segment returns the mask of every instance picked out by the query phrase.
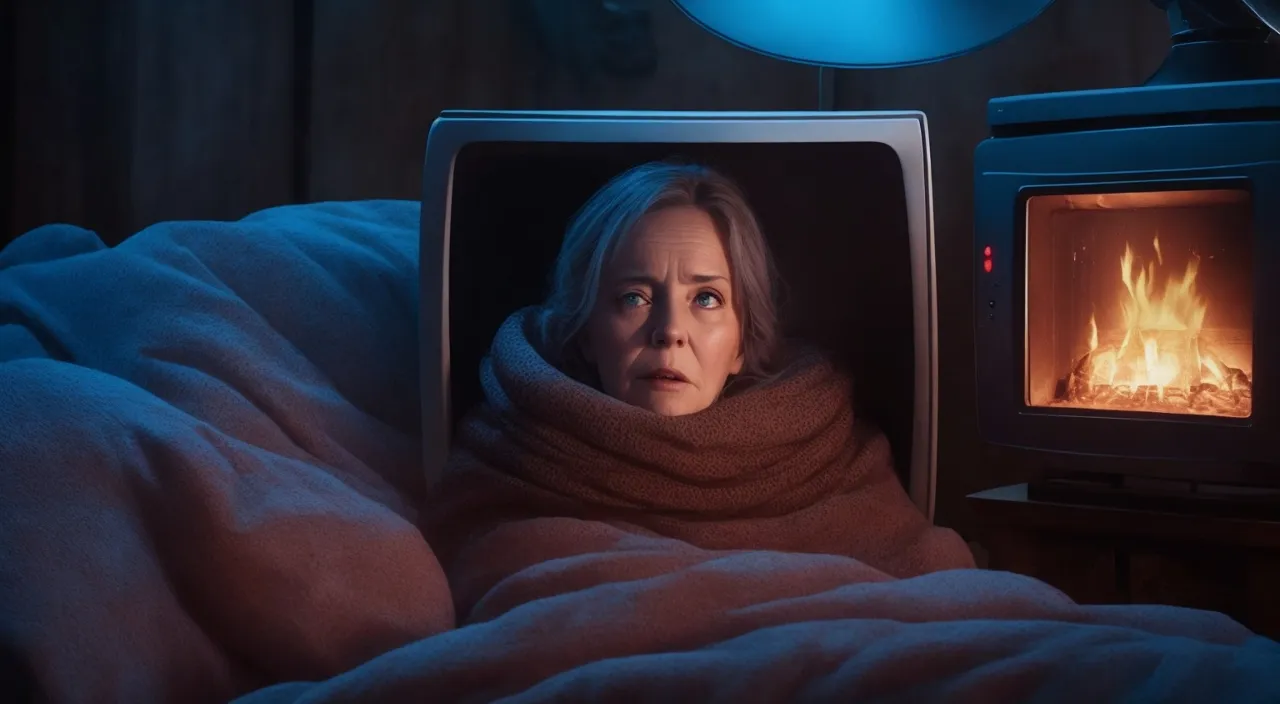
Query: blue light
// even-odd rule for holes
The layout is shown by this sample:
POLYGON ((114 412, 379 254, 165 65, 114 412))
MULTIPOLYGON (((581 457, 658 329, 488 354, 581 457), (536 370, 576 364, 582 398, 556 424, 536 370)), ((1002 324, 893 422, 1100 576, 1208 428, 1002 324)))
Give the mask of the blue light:
POLYGON ((739 46, 784 60, 843 68, 871 68, 928 63, 967 53, 995 41, 1021 27, 1042 12, 1054 0, 673 0, 689 17, 709 31, 739 46))

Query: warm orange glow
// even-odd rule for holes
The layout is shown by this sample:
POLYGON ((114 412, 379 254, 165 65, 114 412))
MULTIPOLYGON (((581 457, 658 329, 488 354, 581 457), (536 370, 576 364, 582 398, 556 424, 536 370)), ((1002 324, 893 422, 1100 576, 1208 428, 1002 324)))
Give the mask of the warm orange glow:
POLYGON ((1066 381, 1059 403, 1073 407, 1246 417, 1251 413, 1251 379, 1245 371, 1231 367, 1216 355, 1202 334, 1206 316, 1211 304, 1195 287, 1201 259, 1193 255, 1182 272, 1163 273, 1164 257, 1158 236, 1151 241, 1155 257, 1141 267, 1128 243, 1118 264, 1123 290, 1119 300, 1094 304, 1117 306, 1121 315, 1107 317, 1122 320, 1122 328, 1104 331, 1100 338, 1096 313, 1090 317, 1087 333, 1088 352, 1078 360, 1066 381), (1157 286, 1162 275, 1164 286, 1157 286))

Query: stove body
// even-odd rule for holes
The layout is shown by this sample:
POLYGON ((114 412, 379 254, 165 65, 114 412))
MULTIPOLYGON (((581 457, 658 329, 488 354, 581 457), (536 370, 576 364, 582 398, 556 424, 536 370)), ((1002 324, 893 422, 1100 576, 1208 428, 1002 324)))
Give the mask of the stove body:
POLYGON ((975 324, 979 425, 985 441, 1037 451, 1051 476, 1093 475, 1111 487, 1141 479, 1280 489, 1280 79, 1260 79, 1022 96, 990 101, 991 138, 980 144, 975 156, 975 324))

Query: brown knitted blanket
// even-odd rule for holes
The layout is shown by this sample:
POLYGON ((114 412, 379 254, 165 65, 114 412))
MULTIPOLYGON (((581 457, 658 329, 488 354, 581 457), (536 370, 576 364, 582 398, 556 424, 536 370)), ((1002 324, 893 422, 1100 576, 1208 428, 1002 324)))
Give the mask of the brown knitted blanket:
MULTIPOLYGON (((955 532, 932 526, 913 505, 894 474, 887 440, 851 412, 851 383, 818 354, 800 354, 778 378, 726 398, 699 414, 668 418, 622 403, 570 378, 543 359, 529 338, 536 311, 528 308, 510 317, 500 329, 481 371, 486 402, 461 423, 453 455, 426 515, 428 536, 450 575, 460 620, 503 573, 469 575, 465 569, 467 545, 500 525, 560 517, 601 522, 631 533, 671 538, 709 550, 764 550, 849 556, 896 578, 973 565, 971 554, 955 532)), ((510 546, 515 554, 564 557, 584 550, 565 534, 553 554, 510 546)), ((528 566, 518 557, 507 565, 513 571, 528 566)), ((525 531, 503 531, 516 537, 539 528, 530 523, 525 531)))

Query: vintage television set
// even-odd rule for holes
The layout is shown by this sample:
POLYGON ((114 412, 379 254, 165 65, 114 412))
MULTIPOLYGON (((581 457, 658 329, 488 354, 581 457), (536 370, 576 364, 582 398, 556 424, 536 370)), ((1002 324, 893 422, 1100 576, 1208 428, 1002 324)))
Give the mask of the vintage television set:
POLYGON ((902 482, 919 508, 932 517, 936 468, 937 364, 933 231, 928 132, 923 113, 841 113, 451 112, 444 113, 430 129, 424 164, 421 228, 421 376, 424 467, 429 483, 440 475, 456 420, 480 399, 478 366, 501 322, 515 309, 542 301, 566 224, 581 204, 613 174, 650 160, 678 159, 707 164, 729 175, 745 190, 774 251, 783 281, 782 316, 787 334, 824 347, 854 375, 856 411, 874 421, 888 436, 902 482))

